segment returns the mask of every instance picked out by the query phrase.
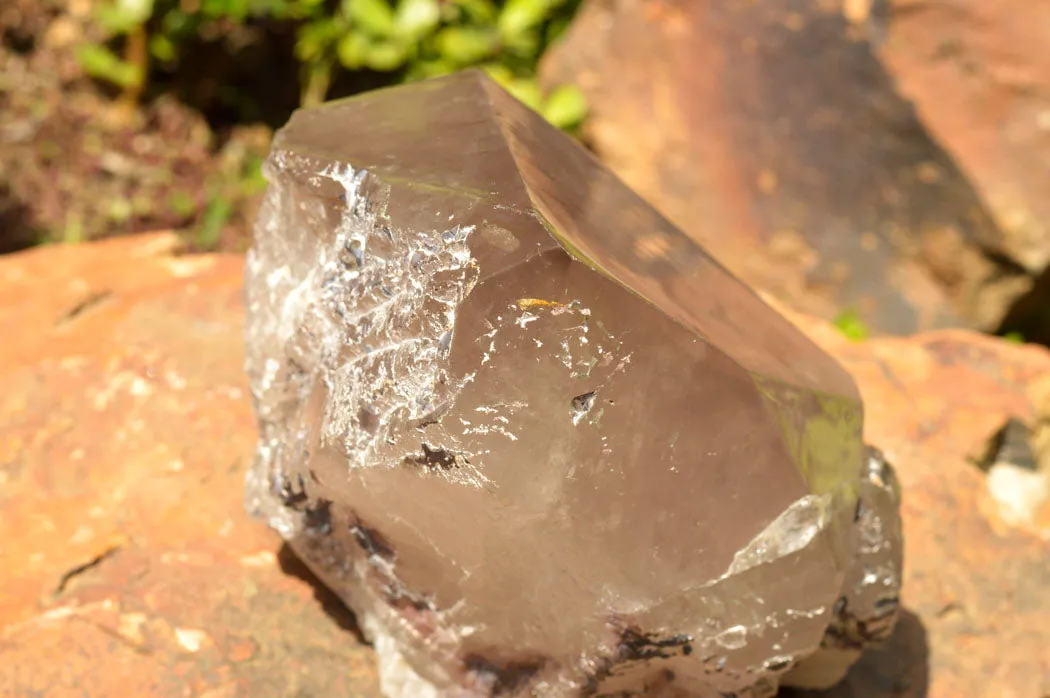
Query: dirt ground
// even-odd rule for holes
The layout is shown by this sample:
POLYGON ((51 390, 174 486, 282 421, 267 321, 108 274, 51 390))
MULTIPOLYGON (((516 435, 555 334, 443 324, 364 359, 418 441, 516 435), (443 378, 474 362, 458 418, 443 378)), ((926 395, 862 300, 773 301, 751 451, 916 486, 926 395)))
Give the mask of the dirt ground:
POLYGON ((259 169, 269 143, 271 128, 261 124, 210 123, 201 112, 185 105, 170 94, 128 105, 106 86, 85 77, 76 54, 83 41, 99 39, 91 18, 92 0, 7 0, 0 9, 0 165, 0 253, 44 243, 72 242, 161 229, 179 230, 189 248, 243 252, 247 244, 253 206, 262 187, 259 169))

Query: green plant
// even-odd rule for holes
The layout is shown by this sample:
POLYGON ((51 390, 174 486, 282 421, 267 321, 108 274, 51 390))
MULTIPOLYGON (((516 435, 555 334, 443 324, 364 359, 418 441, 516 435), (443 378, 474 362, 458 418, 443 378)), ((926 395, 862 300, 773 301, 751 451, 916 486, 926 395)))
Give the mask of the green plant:
POLYGON ((126 100, 130 103, 136 101, 144 86, 149 66, 149 55, 146 26, 154 11, 154 0, 112 0, 97 7, 97 19, 108 35, 124 37, 124 56, 119 56, 106 46, 98 44, 87 44, 81 47, 78 58, 83 68, 89 75, 115 84, 123 89, 126 100))
POLYGON ((833 321, 834 326, 846 337, 853 341, 861 341, 867 339, 870 335, 869 329, 860 317, 859 313, 854 308, 846 309, 839 313, 833 321))
POLYGON ((207 251, 217 248, 220 242, 223 229, 233 214, 234 210, 234 205, 232 200, 219 194, 212 194, 209 199, 195 233, 194 239, 197 249, 207 251))
POLYGON ((474 67, 482 68, 519 99, 560 127, 572 130, 583 121, 587 109, 582 94, 574 86, 564 86, 544 95, 536 78, 537 66, 544 51, 566 27, 580 0, 108 0, 99 8, 98 19, 109 37, 107 45, 93 44, 83 47, 79 58, 89 74, 123 88, 129 99, 137 99, 148 76, 150 60, 170 65, 178 62, 183 46, 195 37, 233 35, 240 25, 271 22, 292 23, 296 31, 295 56, 302 73, 301 103, 309 106, 325 100, 338 70, 383 74, 388 83, 415 81, 474 67), (122 43, 124 48, 122 56, 109 47, 122 43))
POLYGON ((194 228, 189 231, 189 240, 196 249, 202 251, 212 251, 220 246, 225 228, 242 208, 245 202, 262 193, 266 185, 262 171, 263 159, 256 154, 250 154, 241 159, 232 156, 229 162, 206 181, 207 199, 202 212, 194 228))

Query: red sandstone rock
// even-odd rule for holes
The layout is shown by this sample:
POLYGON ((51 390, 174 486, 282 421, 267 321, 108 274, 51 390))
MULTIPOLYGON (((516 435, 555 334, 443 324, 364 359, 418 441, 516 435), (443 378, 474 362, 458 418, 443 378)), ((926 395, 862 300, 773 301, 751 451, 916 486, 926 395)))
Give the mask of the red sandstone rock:
POLYGON ((866 440, 883 449, 897 470, 903 491, 902 508, 905 530, 904 617, 891 647, 897 652, 872 653, 854 669, 850 680, 833 693, 837 696, 902 695, 938 698, 965 696, 1045 696, 1050 689, 1050 630, 1050 506, 1044 503, 1041 518, 1025 529, 1010 527, 995 513, 982 472, 967 461, 967 455, 1012 417, 1034 424, 1050 415, 1046 387, 1050 381, 1050 355, 1042 348, 1016 346, 961 330, 938 331, 904 339, 882 338, 861 343, 850 343, 825 324, 798 315, 793 318, 811 337, 839 359, 858 382, 866 405, 866 440), (925 658, 916 652, 924 636, 928 649, 925 658), (928 680, 928 694, 920 690, 928 680))
MULTIPOLYGON (((0 381, 0 556, 0 696, 285 696, 293 694, 379 696, 371 653, 321 607, 310 584, 280 568, 295 565, 264 526, 249 520, 241 505, 242 478, 256 438, 241 367, 241 259, 232 257, 174 257, 174 238, 162 234, 69 248, 45 248, 0 259, 0 381), (112 294, 68 317, 84 300, 107 290, 112 294)), ((906 539, 905 615, 887 649, 869 653, 832 694, 840 698, 1042 696, 1050 691, 1050 541, 1050 510, 1028 528, 1011 527, 996 517, 981 473, 965 457, 1012 416, 1032 424, 1050 417, 1050 353, 956 331, 851 344, 822 322, 791 316, 810 336, 840 359, 857 380, 867 406, 867 438, 893 460, 902 484, 906 539)))
POLYGON ((371 657, 321 606, 311 585, 281 566, 306 574, 292 556, 281 555, 278 538, 243 515, 241 490, 256 435, 242 369, 240 257, 174 257, 175 236, 155 235, 76 247, 49 247, 0 259, 0 382, 0 603, 0 696, 200 696, 377 695, 371 657))

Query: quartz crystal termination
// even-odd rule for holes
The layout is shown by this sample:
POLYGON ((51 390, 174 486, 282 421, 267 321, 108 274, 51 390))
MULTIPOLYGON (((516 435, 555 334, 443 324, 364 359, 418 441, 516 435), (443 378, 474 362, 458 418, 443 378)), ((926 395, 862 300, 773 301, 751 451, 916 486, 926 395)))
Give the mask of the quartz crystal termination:
POLYGON ((260 431, 256 459, 247 481, 247 507, 279 531, 303 560, 353 609, 378 652, 383 692, 393 698, 596 695, 769 696, 781 685, 824 686, 838 680, 866 644, 887 636, 896 618, 902 564, 898 498, 889 466, 861 442, 862 405, 854 383, 841 367, 572 141, 477 72, 377 92, 296 113, 277 135, 265 170, 269 183, 247 262, 247 363, 260 431))

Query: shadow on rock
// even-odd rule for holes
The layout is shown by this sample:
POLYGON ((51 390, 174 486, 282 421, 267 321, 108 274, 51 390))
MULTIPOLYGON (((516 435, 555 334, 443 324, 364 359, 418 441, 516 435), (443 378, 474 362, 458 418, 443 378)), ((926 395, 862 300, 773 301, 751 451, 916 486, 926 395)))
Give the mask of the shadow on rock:
POLYGON ((361 644, 369 644, 361 631, 354 614, 342 601, 339 597, 324 584, 294 552, 287 543, 283 543, 278 552, 277 558, 281 569, 284 573, 298 578, 310 584, 314 591, 314 595, 327 615, 341 628, 352 633, 361 644))
POLYGON ((923 698, 928 695, 929 673, 929 651, 926 630, 920 618, 904 608, 893 634, 884 645, 869 649, 852 668, 844 680, 834 687, 824 691, 785 689, 779 693, 780 698, 923 698))

